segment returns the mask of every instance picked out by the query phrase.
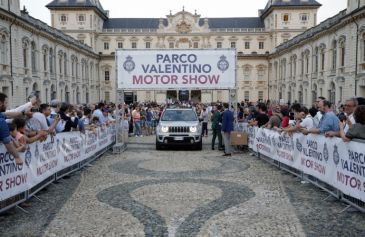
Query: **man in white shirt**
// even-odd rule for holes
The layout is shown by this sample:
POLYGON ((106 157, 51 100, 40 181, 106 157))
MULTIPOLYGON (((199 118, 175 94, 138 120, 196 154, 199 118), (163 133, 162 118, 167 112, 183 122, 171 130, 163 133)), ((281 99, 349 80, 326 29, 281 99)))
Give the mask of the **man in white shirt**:
POLYGON ((99 103, 96 110, 93 113, 93 117, 97 117, 99 121, 100 124, 106 124, 107 120, 104 115, 102 111, 105 105, 103 104, 105 103, 99 103))
POLYGON ((323 115, 321 111, 319 109, 319 103, 320 101, 324 101, 325 99, 325 98, 321 96, 319 97, 318 97, 315 104, 318 111, 316 115, 316 117, 315 115, 313 119, 314 121, 314 126, 317 127, 319 126, 319 122, 321 121, 323 115))
POLYGON ((351 125, 356 123, 355 119, 354 118, 353 113, 358 105, 358 100, 355 98, 351 98, 347 100, 346 99, 345 106, 346 120, 344 125, 345 125, 344 129, 345 135, 349 129, 349 128, 351 125))
POLYGON ((311 129, 314 128, 314 121, 312 116, 309 112, 309 110, 305 107, 303 107, 301 112, 304 118, 300 124, 299 125, 300 129, 301 128, 311 129))

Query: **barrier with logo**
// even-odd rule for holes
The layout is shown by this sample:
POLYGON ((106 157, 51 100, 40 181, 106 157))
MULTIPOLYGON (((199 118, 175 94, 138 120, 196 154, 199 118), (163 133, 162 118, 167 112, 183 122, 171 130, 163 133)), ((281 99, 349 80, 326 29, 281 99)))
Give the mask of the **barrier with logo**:
POLYGON ((86 131, 85 133, 75 132, 60 133, 55 136, 49 136, 47 140, 43 142, 37 142, 29 145, 26 151, 20 154, 25 164, 21 165, 16 165, 13 157, 7 152, 5 147, 1 143, 0 148, 0 212, 4 211, 24 201, 52 182, 81 168, 101 155, 115 143, 116 133, 115 126, 103 126, 91 131, 86 131))
MULTIPOLYGON (((351 197, 346 200, 356 200, 356 207, 364 211, 365 193, 365 154, 364 143, 357 141, 353 141, 346 143, 340 138, 328 138, 318 135, 304 135, 297 132, 291 136, 267 129, 254 127, 248 127, 247 131, 249 135, 249 148, 261 155, 272 159, 274 163, 290 172, 295 174, 330 192, 334 196, 338 198, 351 197)), ((351 201, 350 205, 355 204, 351 201)))

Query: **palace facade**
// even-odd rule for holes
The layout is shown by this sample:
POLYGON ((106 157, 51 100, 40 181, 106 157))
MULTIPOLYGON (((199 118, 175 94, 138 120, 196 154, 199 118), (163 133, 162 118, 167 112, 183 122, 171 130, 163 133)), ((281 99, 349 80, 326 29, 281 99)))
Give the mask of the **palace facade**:
MULTIPOLYGON (((46 6, 51 11, 51 27, 32 17, 25 10, 20 11, 19 0, 0 1, 0 33, 1 45, 0 66, 0 89, 11 97, 11 106, 23 103, 30 91, 40 91, 43 101, 48 102, 52 99, 58 99, 74 103, 85 103, 101 101, 116 101, 116 82, 115 49, 202 49, 235 48, 237 52, 237 101, 245 100, 256 101, 260 99, 299 101, 307 105, 311 104, 316 96, 322 95, 337 103, 352 95, 365 96, 365 31, 364 8, 365 0, 349 0, 347 9, 317 26, 317 12, 320 5, 316 0, 269 0, 264 9, 258 11, 258 17, 205 18, 196 12, 192 13, 185 10, 159 18, 111 18, 98 0, 54 0, 46 6)), ((133 91, 126 91, 125 99, 129 102, 134 101, 150 101, 165 102, 167 98, 207 102, 216 101, 228 101, 229 93, 224 90, 186 90, 133 91)))

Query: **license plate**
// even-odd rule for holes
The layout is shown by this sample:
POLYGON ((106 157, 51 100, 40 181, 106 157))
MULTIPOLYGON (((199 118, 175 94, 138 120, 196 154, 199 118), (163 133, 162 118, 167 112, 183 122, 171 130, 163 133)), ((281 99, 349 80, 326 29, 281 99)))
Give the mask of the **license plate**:
POLYGON ((177 141, 183 141, 185 139, 182 137, 174 137, 174 140, 177 141))

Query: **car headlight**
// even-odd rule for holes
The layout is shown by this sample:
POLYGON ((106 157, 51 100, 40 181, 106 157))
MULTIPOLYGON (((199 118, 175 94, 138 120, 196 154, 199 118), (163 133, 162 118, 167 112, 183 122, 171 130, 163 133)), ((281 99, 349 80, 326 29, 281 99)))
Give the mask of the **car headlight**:
POLYGON ((190 128, 190 132, 193 133, 197 132, 197 127, 195 126, 191 126, 190 128))
POLYGON ((166 133, 170 130, 169 129, 168 126, 162 126, 161 128, 161 132, 166 133))

